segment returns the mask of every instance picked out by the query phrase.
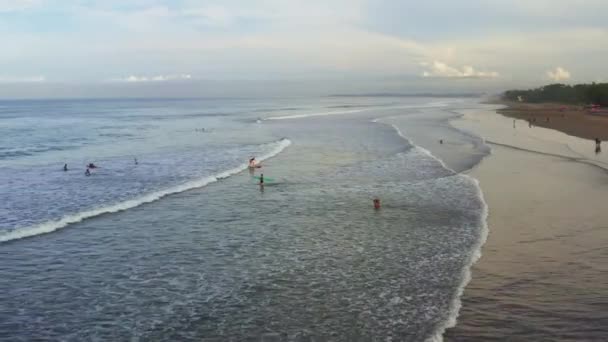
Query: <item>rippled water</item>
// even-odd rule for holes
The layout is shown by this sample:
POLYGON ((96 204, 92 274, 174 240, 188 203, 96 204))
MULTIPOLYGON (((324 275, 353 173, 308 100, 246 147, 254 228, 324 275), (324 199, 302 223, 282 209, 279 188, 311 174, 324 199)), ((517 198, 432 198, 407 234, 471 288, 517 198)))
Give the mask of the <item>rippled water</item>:
MULTIPOLYGON (((68 190, 84 188, 93 195, 85 201, 80 194, 73 202, 107 203, 184 184, 240 165, 250 154, 278 152, 276 142, 285 137, 292 143, 275 157, 267 160, 260 171, 273 180, 260 189, 247 170, 207 185, 171 195, 146 204, 76 222, 54 232, 0 243, 0 340, 200 340, 204 338, 255 340, 271 335, 286 339, 297 336, 317 336, 337 341, 366 340, 421 340, 437 338, 455 317, 459 295, 484 234, 485 208, 477 183, 469 177, 453 172, 432 155, 408 141, 389 123, 394 115, 407 115, 429 106, 429 99, 411 99, 399 104, 372 102, 357 112, 318 116, 308 115, 335 110, 329 106, 359 106, 363 103, 324 103, 308 100, 294 119, 256 121, 258 117, 287 116, 284 109, 262 115, 256 102, 241 104, 227 117, 172 119, 154 113, 197 110, 206 103, 188 104, 186 109, 172 102, 143 111, 153 119, 136 120, 138 126, 161 124, 153 138, 145 138, 142 144, 117 143, 112 139, 94 148, 80 147, 73 160, 83 160, 93 151, 103 154, 100 172, 87 178, 79 172, 52 171, 63 162, 39 167, 51 157, 11 159, 2 166, 2 176, 24 186, 15 194, 4 189, 3 196, 13 196, 6 211, 11 213, 8 230, 63 215, 70 207, 68 190), (25 189, 39 181, 26 197, 36 198, 42 188, 55 186, 48 203, 26 200, 25 189), (140 165, 132 166, 130 149, 139 151, 140 165), (202 126, 214 129, 208 134, 184 129, 202 126), (383 208, 374 211, 371 200, 379 196, 383 208), (147 175, 149 164, 159 169, 147 175), (105 199, 103 192, 120 195, 105 199), (51 173, 47 182, 39 179, 51 173)), ((128 111, 152 104, 127 104, 128 111)), ((281 100, 274 108, 292 108, 281 100)))

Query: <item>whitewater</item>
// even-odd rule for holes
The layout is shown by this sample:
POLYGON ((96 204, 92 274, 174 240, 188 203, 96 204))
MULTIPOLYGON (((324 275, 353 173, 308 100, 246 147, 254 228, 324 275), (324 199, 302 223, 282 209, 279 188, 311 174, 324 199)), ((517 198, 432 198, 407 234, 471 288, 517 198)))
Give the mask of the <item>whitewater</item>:
MULTIPOLYGON (((224 179, 247 169, 249 164, 243 162, 241 165, 221 172, 215 175, 207 176, 201 178, 188 181, 182 184, 148 193, 139 197, 89 210, 73 214, 67 215, 58 220, 46 222, 31 227, 17 228, 4 233, 0 233, 0 242, 4 242, 53 232, 59 229, 80 221, 100 215, 112 213, 132 208, 161 199, 166 196, 197 188, 203 187, 219 180, 224 179)), ((262 146, 262 150, 269 148, 270 152, 256 158, 260 161, 264 161, 277 155, 291 144, 290 140, 285 138, 272 144, 267 144, 267 146, 262 146)), ((246 158, 247 154, 242 156, 246 158)))
MULTIPOLYGON (((11 131, 11 151, 23 151, 22 155, 0 158, 0 174, 11 181, 0 185, 0 257, 4 266, 0 271, 1 337, 13 340, 173 340, 196 341, 205 338, 228 340, 333 336, 337 341, 366 340, 441 341, 444 330, 456 323, 462 292, 470 278, 470 266, 478 259, 487 231, 487 208, 478 183, 460 172, 486 153, 474 138, 442 127, 444 110, 452 110, 455 102, 418 98, 396 99, 324 98, 304 100, 193 100, 177 102, 90 102, 84 115, 71 112, 76 106, 68 101, 59 117, 43 117, 48 128, 39 131, 14 118, 0 119, 11 131), (291 119, 258 121, 261 113, 281 113, 288 107, 291 119), (419 136, 436 138, 439 134, 451 143, 432 146, 419 136), (253 156, 262 161, 262 169, 248 170, 246 161, 253 156), (275 181, 262 187, 251 179, 262 173, 275 181), (89 178, 83 174, 85 164, 92 161, 99 166, 89 178), (373 198, 381 198, 382 208, 374 211, 373 198), (450 148, 451 159, 441 158, 443 148, 450 148), (62 132, 60 142, 47 132, 62 132), (348 108, 348 113, 337 114, 335 108, 348 108), (78 122, 82 130, 70 130, 78 122), (471 153, 464 148, 480 148, 471 153)), ((36 104, 31 116, 40 116, 40 103, 36 104)))

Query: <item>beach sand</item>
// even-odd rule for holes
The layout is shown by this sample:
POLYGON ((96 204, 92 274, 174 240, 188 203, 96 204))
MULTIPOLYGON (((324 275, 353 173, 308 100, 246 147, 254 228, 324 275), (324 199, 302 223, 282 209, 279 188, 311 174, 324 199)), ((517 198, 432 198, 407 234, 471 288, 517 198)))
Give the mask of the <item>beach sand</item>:
POLYGON ((510 102, 505 102, 506 108, 498 110, 499 113, 509 117, 526 120, 532 120, 534 125, 558 130, 567 134, 586 139, 593 139, 598 138, 602 140, 608 140, 608 113, 604 111, 604 115, 593 115, 587 110, 579 106, 548 103, 537 104, 510 102))
POLYGON ((608 209, 608 172, 604 168, 605 156, 586 153, 589 141, 571 137, 556 131, 537 128, 525 131, 521 122, 515 130, 509 127, 511 120, 498 115, 489 110, 467 112, 464 118, 453 123, 457 128, 474 131, 486 138, 492 149, 492 154, 469 173, 480 182, 489 210, 489 235, 480 259, 472 268, 472 278, 463 295, 462 306, 456 327, 448 330, 444 336, 446 341, 601 341, 608 337, 608 209))

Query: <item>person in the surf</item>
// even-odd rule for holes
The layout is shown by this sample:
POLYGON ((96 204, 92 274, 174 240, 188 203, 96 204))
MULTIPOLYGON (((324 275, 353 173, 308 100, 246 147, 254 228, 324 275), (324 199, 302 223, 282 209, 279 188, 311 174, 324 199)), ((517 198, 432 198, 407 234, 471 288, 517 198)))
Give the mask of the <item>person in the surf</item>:
POLYGON ((136 157, 134 157, 134 164, 137 165, 138 165, 138 161, 136 157))
POLYGON ((97 166, 93 163, 89 163, 87 167, 89 169, 97 168, 97 166))
POLYGON ((250 158, 249 163, 249 168, 255 168, 257 167, 257 163, 255 157, 251 157, 253 158, 250 158))
POLYGON ((68 171, 67 163, 65 164, 64 165, 63 170, 66 171, 68 171))
POLYGON ((265 192, 264 191, 264 176, 265 175, 261 174, 259 180, 259 188, 261 193, 265 192))
POLYGON ((595 153, 597 154, 601 152, 601 140, 599 138, 595 138, 596 147, 595 149, 595 153))
POLYGON ((88 167, 85 172, 85 176, 90 176, 91 174, 90 170, 88 167))

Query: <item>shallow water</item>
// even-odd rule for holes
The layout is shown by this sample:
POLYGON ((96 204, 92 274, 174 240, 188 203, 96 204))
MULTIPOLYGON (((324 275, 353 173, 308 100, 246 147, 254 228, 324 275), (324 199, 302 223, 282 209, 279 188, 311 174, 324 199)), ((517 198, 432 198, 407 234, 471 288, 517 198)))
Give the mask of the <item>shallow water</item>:
MULTIPOLYGON (((13 186, 0 189, 9 206, 3 209, 2 228, 10 233, 75 212, 136 199, 170 189, 186 190, 120 211, 97 215, 49 233, 0 242, 0 339, 9 341, 50 340, 200 340, 204 338, 258 340, 263 336, 316 336, 336 341, 367 340, 422 340, 438 337, 455 316, 458 296, 483 235, 485 208, 477 183, 468 176, 458 174, 427 152, 400 136, 390 120, 397 115, 408 115, 447 105, 430 99, 410 99, 387 103, 372 99, 300 100, 212 104, 213 111, 201 110, 207 103, 104 103, 98 113, 108 113, 114 105, 123 114, 137 112, 133 126, 157 125, 154 134, 135 135, 144 142, 128 142, 130 138, 100 136, 93 146, 84 143, 73 151, 44 151, 31 155, 4 157, 1 173, 13 186), (217 175, 239 167, 252 153, 270 155, 259 172, 275 180, 260 188, 247 170, 219 180, 217 175), (101 168, 92 176, 60 171, 61 164, 48 161, 72 156, 72 165, 99 151, 101 168), (358 112, 335 113, 336 106, 358 106, 358 112), (300 118, 255 121, 259 118, 300 115, 300 118), (373 210, 372 198, 380 197, 383 209, 373 210), (227 115, 197 115, 198 111, 216 113, 222 107, 227 115), (210 133, 195 132, 192 127, 212 128, 210 133), (132 151, 136 151, 140 164, 132 165, 132 151), (204 177, 214 177, 215 182, 203 183, 204 177), (286 137, 292 144, 280 143, 286 137), (310 115, 328 112, 332 115, 310 115)), ((22 124, 7 104, 2 105, 11 129, 19 131, 22 124)), ((79 119, 91 126, 89 133, 108 125, 104 117, 88 120, 94 113, 79 119)), ((463 160, 469 158, 475 145, 463 134, 463 160)), ((84 107, 79 102, 62 105, 73 110, 84 107)))

